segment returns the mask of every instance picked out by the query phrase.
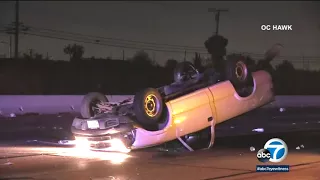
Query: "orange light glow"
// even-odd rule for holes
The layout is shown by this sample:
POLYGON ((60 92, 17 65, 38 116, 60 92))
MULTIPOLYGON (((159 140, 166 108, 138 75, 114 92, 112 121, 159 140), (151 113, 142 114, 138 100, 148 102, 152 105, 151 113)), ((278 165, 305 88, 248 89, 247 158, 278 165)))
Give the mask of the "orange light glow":
POLYGON ((181 116, 183 117, 174 118, 174 123, 177 124, 178 124, 184 121, 186 118, 185 116, 181 116))
POLYGON ((87 139, 85 138, 76 137, 75 140, 75 148, 80 149, 89 149, 90 145, 87 139))
MULTIPOLYGON (((108 151, 113 151, 125 153, 129 153, 131 150, 125 146, 123 142, 119 139, 114 139, 107 141, 110 143, 110 147, 102 149, 108 151)), ((93 142, 89 142, 86 138, 76 137, 75 144, 75 148, 81 150, 89 150, 90 148, 90 143, 94 143, 93 142)))
POLYGON ((92 151, 88 149, 81 149, 73 148, 75 149, 70 149, 66 151, 58 152, 57 151, 57 155, 62 156, 72 157, 84 159, 92 159, 107 160, 111 162, 113 164, 120 164, 124 162, 127 158, 131 157, 130 155, 118 152, 112 152, 96 151, 92 151))
POLYGON ((110 152, 108 148, 108 150, 94 151, 90 150, 89 146, 87 146, 86 141, 78 141, 79 145, 78 143, 74 148, 59 148, 53 147, 47 148, 49 147, 43 148, 32 148, 32 152, 33 151, 44 153, 51 153, 59 156, 70 157, 78 158, 83 159, 92 159, 105 160, 109 161, 113 164, 122 164, 128 158, 132 156, 125 154, 131 150, 125 149, 123 148, 125 148, 123 144, 120 140, 115 140, 112 144, 114 152, 110 152))

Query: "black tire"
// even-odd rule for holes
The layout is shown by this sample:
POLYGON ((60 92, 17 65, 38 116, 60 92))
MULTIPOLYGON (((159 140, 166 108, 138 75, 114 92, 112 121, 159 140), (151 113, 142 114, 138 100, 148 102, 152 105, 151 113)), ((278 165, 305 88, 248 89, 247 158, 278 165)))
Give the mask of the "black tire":
POLYGON ((94 109, 96 105, 97 104, 101 102, 109 102, 107 98, 104 94, 97 92, 91 92, 84 96, 84 97, 81 104, 80 112, 82 117, 85 118, 89 118, 93 117, 98 114, 94 109))
POLYGON ((191 62, 186 61, 178 63, 174 70, 174 82, 178 82, 179 83, 193 78, 193 76, 199 74, 198 70, 197 70, 191 62))
POLYGON ((230 80, 231 82, 235 87, 244 86, 248 85, 250 82, 252 78, 251 73, 246 62, 245 57, 241 56, 231 56, 226 60, 225 71, 225 78, 226 80, 230 80))
POLYGON ((133 107, 135 114, 137 123, 141 124, 143 126, 152 126, 156 125, 161 121, 163 113, 164 106, 164 102, 158 90, 153 88, 147 88, 137 93, 134 98, 133 107), (149 111, 146 110, 149 109, 149 111))

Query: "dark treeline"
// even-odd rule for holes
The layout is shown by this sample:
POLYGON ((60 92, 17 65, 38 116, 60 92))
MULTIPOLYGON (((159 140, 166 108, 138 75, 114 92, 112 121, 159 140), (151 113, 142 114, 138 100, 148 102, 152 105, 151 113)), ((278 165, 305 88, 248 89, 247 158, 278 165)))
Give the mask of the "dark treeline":
MULTIPOLYGON (((85 94, 92 91, 98 91, 107 94, 133 94, 141 88, 152 87, 159 87, 173 82, 173 70, 177 62, 175 59, 168 60, 164 67, 158 65, 151 60, 146 52, 138 52, 133 58, 126 60, 98 59, 94 58, 87 59, 83 58, 81 60, 69 59, 72 61, 58 61, 46 60, 39 56, 36 58, 26 57, 19 59, 0 59, 0 79, 1 85, 0 90, 0 94, 25 95, 37 95, 41 94, 45 95, 72 94, 85 94)), ((273 75, 275 88, 277 95, 320 95, 320 71, 310 71, 296 70, 289 61, 284 61, 276 67, 273 75)), ((203 69, 201 63, 202 59, 199 55, 195 55, 194 62, 198 68, 203 69)))

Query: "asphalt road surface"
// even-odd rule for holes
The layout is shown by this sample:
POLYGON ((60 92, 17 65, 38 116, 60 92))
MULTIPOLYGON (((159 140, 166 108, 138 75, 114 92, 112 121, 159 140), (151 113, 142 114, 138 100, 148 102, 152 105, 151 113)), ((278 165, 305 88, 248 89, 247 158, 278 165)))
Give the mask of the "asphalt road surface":
POLYGON ((281 113, 278 109, 268 110, 260 109, 229 121, 217 126, 217 140, 213 149, 190 152, 161 151, 157 148, 133 151, 128 154, 109 152, 100 152, 86 151, 70 146, 69 147, 56 145, 57 141, 63 139, 73 139, 69 129, 74 115, 69 114, 53 115, 40 115, 20 116, 13 118, 0 118, 0 179, 15 180, 65 180, 168 180, 203 180, 226 179, 268 179, 272 178, 283 179, 302 179, 306 180, 320 179, 320 109, 287 109, 281 113), (266 141, 275 137, 283 139, 289 147, 288 156, 280 165, 290 165, 290 173, 256 173, 256 165, 261 164, 256 157, 257 151, 262 148, 266 141), (251 131, 258 128, 261 132, 251 131))

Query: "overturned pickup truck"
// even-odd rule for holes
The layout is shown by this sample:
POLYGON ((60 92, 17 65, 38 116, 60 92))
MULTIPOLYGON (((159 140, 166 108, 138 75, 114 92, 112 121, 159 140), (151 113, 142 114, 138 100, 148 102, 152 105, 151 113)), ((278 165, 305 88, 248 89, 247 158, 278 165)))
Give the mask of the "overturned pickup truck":
MULTIPOLYGON (((81 112, 82 117, 75 118, 72 125, 71 130, 79 144, 84 148, 110 150, 128 152, 133 149, 144 148, 159 145, 177 139, 190 151, 201 148, 209 148, 213 146, 215 137, 215 125, 267 104, 274 99, 272 78, 268 72, 262 69, 256 68, 252 69, 248 67, 246 60, 243 56, 233 56, 233 58, 225 60, 225 68, 219 72, 209 69, 205 70, 204 73, 199 73, 195 67, 189 62, 183 62, 178 64, 174 72, 174 80, 176 81, 169 85, 158 88, 147 88, 135 94, 134 98, 117 103, 110 103, 104 94, 94 92, 87 94, 82 101, 81 112), (203 143, 197 143, 200 138, 203 143)), ((264 61, 270 62, 279 52, 281 45, 274 45, 266 54, 264 61)))

